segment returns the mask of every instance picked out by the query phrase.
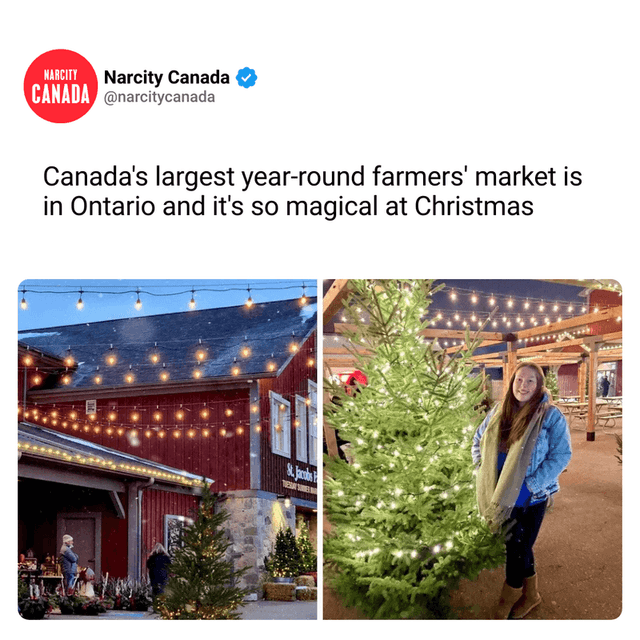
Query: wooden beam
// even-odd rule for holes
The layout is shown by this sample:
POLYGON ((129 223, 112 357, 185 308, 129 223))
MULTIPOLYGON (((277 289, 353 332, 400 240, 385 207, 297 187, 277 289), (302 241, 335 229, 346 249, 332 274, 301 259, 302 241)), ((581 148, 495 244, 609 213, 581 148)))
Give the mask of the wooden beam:
MULTIPOLYGON (((420 335, 428 339, 448 338, 449 339, 465 339, 466 332, 461 330, 443 329, 428 328, 420 332, 420 335)), ((505 341, 504 334, 497 332, 479 332, 478 336, 484 340, 491 341, 492 345, 505 341)), ((336 333, 344 333, 348 331, 352 332, 356 330, 356 325, 347 323, 335 323, 335 329, 336 333)), ((471 338, 476 336, 476 332, 470 331, 471 338)))
MULTIPOLYGON (((466 335, 466 331, 460 330, 444 329, 428 328, 421 331, 420 334, 427 339, 437 339, 441 338, 446 339, 465 339, 466 335)), ((472 339, 477 336, 484 340, 491 341, 493 344, 505 342, 504 334, 497 332, 487 332, 483 331, 477 332, 469 330, 470 335, 472 339)))
POLYGON ((324 357, 323 362, 324 367, 327 367, 332 370, 332 371, 336 369, 352 370, 356 367, 355 360, 352 356, 346 356, 342 358, 337 357, 324 357))
POLYGON ((327 324, 342 307, 348 291, 348 279, 335 279, 331 286, 325 295, 323 301, 323 324, 327 324))
POLYGON ((351 355, 355 352, 365 354, 370 353, 370 351, 361 347, 354 345, 346 346, 337 345, 333 346, 325 346, 323 349, 323 356, 342 355, 351 355))
POLYGON ((587 370, 587 358, 583 357, 579 366, 578 371, 578 376, 579 398, 580 402, 584 404, 586 397, 586 392, 587 370))
POLYGON ((521 331, 517 333, 517 339, 523 339, 529 337, 548 334, 568 329, 613 319, 622 315, 622 306, 617 306, 598 313, 591 313, 573 317, 562 321, 548 324, 521 331))
MULTIPOLYGON (((481 342, 477 348, 480 348, 488 346, 492 346, 496 344, 502 344, 493 340, 486 340, 481 342)), ((460 349, 461 345, 456 346, 448 347, 445 348, 445 353, 449 354, 450 353, 454 353, 460 349)), ((493 355, 491 354, 484 354, 487 355, 493 355)), ((500 354, 495 354, 498 355, 500 354)))
POLYGON ((507 345, 507 352, 506 361, 505 380, 509 381, 514 372, 517 365, 517 355, 515 346, 516 342, 509 342, 507 345))
POLYGON ((596 407, 596 397, 598 358, 598 353, 599 343, 594 340, 588 345, 592 348, 589 354, 589 382, 588 405, 588 411, 586 433, 586 437, 587 441, 595 441, 596 407))
POLYGON ((518 350, 518 354, 524 354, 535 353, 545 351, 557 350, 573 346, 578 346, 582 347, 584 344, 584 338, 575 338, 577 339, 570 340, 539 344, 523 347, 518 350))
MULTIPOLYGON (((523 347, 518 350, 518 354, 532 353, 538 351, 557 349, 561 349, 572 346, 579 346, 584 347, 586 339, 595 336, 585 336, 583 337, 561 341, 549 342, 523 347)), ((622 342, 622 331, 619 331, 611 333, 597 336, 600 340, 606 343, 614 342, 612 343, 622 342)))

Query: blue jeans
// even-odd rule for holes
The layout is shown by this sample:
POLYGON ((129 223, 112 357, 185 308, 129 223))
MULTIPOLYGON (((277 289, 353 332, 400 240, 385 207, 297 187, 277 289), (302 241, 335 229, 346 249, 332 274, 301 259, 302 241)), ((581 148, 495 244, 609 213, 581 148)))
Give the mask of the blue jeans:
POLYGON ((67 589, 71 589, 74 587, 76 579, 76 575, 73 573, 64 573, 64 580, 65 586, 67 589))
POLYGON ((546 511, 547 501, 525 507, 514 507, 510 520, 507 525, 508 530, 505 537, 506 545, 506 581, 509 586, 517 589, 523 587, 524 579, 532 577, 535 573, 533 546, 535 542, 546 511))

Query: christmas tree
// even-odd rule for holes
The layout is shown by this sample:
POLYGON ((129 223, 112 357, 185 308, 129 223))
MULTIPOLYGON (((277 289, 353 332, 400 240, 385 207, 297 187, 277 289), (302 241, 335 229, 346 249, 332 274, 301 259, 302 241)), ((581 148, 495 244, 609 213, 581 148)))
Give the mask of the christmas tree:
POLYGON ((275 543, 273 552, 267 557, 264 560, 265 569, 274 577, 296 577, 300 572, 300 553, 297 545, 295 536, 290 527, 279 531, 276 535, 275 543))
POLYGON ((552 369, 549 369, 545 377, 545 386, 551 395, 551 399, 555 401, 559 396, 559 384, 558 379, 557 372, 552 369))
POLYGON ((212 493, 209 486, 205 483, 201 503, 194 515, 194 523, 183 530, 183 545, 176 550, 169 569, 170 577, 164 592, 158 599, 158 609, 163 619, 236 619, 240 617, 237 610, 247 592, 233 585, 246 572, 246 568, 234 573, 233 562, 225 559, 225 553, 230 544, 222 526, 230 515, 219 506, 224 499, 220 496, 212 493))
POLYGON ((478 345, 467 333, 465 345, 449 355, 422 337, 421 332, 429 326, 428 309, 434 289, 429 281, 351 281, 351 293, 345 303, 345 313, 354 327, 348 334, 358 368, 367 376, 367 384, 348 390, 327 380, 327 390, 334 398, 325 408, 325 420, 350 442, 350 463, 339 459, 326 460, 329 478, 325 481, 325 508, 333 529, 324 544, 324 555, 333 576, 333 584, 348 605, 356 606, 371 618, 441 618, 449 616, 449 595, 463 577, 474 579, 483 568, 499 566, 505 558, 501 541, 490 533, 479 516, 476 503, 474 470, 470 452, 473 434, 483 415, 479 410, 482 398, 481 377, 472 375, 471 351, 478 345))
POLYGON ((317 557, 310 539, 309 530, 306 523, 302 522, 300 526, 300 530, 296 541, 300 557, 300 572, 304 573, 315 572, 317 571, 317 557))

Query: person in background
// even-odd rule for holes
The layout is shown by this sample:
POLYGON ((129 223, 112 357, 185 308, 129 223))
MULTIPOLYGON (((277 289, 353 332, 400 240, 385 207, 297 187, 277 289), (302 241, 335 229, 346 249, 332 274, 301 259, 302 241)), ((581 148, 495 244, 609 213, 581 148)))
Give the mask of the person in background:
POLYGON ((601 383, 602 393, 602 397, 607 397, 608 395, 609 390, 610 386, 610 382, 608 378, 605 373, 602 379, 601 383))
POLYGON ((77 568, 78 556, 73 550, 73 537, 67 534, 62 537, 62 545, 60 551, 60 558, 65 587, 68 595, 69 594, 73 593, 76 578, 77 568))
POLYGON ((516 369, 509 383, 503 401, 490 412, 475 433, 472 448, 472 457, 477 470, 477 495, 479 511, 493 533, 505 535, 506 555, 505 580, 499 600, 492 613, 494 619, 522 618, 543 601, 538 590, 538 581, 534 563, 533 548, 551 496, 559 490, 558 478, 571 459, 570 435, 564 415, 550 401, 550 395, 544 387, 544 373, 538 365, 531 363, 521 363, 516 369))
POLYGON ((171 560, 162 544, 157 543, 153 549, 148 559, 146 564, 152 588, 152 593, 154 598, 163 593, 166 584, 168 580, 169 574, 168 570, 171 560))

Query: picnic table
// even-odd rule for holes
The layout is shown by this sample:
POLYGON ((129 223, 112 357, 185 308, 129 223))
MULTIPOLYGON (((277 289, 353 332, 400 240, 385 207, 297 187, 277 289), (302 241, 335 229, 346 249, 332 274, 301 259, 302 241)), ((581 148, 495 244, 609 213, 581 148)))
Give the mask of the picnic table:
MULTIPOLYGON (((613 397, 609 398, 596 398, 596 423, 606 428, 615 426, 615 420, 622 417, 622 397, 613 397)), ((559 406, 568 418, 569 426, 571 426, 574 419, 587 418, 589 403, 560 399, 559 406)))

